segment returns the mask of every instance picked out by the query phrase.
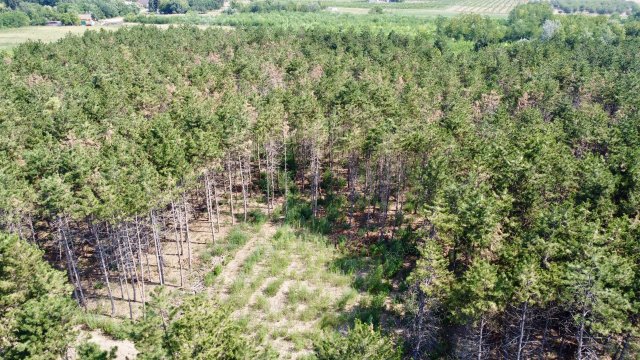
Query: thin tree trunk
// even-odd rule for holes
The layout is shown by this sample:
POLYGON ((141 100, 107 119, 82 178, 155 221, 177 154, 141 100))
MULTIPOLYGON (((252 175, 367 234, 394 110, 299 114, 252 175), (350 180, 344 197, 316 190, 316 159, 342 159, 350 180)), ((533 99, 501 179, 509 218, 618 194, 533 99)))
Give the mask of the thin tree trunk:
POLYGON ((184 279, 182 262, 180 246, 180 236, 178 232, 177 224, 178 220, 177 219, 175 205, 173 201, 171 203, 171 211, 173 219, 173 227, 176 245, 176 252, 178 259, 179 270, 180 278, 180 287, 184 287, 184 279))
POLYGON ((65 248, 69 273, 69 277, 71 278, 75 285, 75 289, 76 297, 82 307, 86 309, 86 304, 83 292, 79 275, 77 269, 72 249, 67 235, 65 229, 68 229, 67 219, 63 220, 59 215, 58 219, 59 223, 59 232, 65 248))
POLYGON ((111 287, 109 279, 109 273, 106 264, 104 251, 99 237, 98 230, 95 225, 92 224, 91 227, 93 233, 96 241, 96 245, 98 252, 104 276, 110 302, 111 306, 111 317, 115 316, 115 304, 111 287))
POLYGON ((126 290, 126 294, 129 307, 130 317, 131 320, 133 320, 133 310, 128 286, 126 272, 127 274, 125 263, 124 265, 123 256, 124 258, 122 247, 120 243, 119 236, 116 236, 116 238, 119 254, 119 262, 121 269, 120 273, 124 274, 124 286, 126 290))
POLYGON ((215 238, 215 231, 213 215, 212 202, 211 185, 209 177, 209 171, 207 170, 204 177, 205 183, 205 192, 208 220, 210 225, 210 229, 212 238, 212 243, 215 243, 216 239, 215 238))
POLYGON ((135 220, 136 233, 137 243, 137 253, 140 269, 140 277, 138 281, 141 285, 141 293, 142 309, 143 317, 145 317, 146 305, 145 283, 145 279, 144 268, 142 260, 142 245, 139 224, 138 218, 136 215, 135 220))
POLYGON ((219 205, 219 198, 217 190, 217 185, 215 177, 215 174, 213 174, 212 179, 211 177, 212 181, 214 196, 215 205, 216 217, 216 229, 219 233, 220 229, 220 223, 219 218, 220 220, 219 205))
POLYGON ((154 240, 154 244, 156 252, 156 258, 160 285, 164 285, 164 271, 162 250, 161 246, 161 242, 156 216, 152 210, 150 213, 152 230, 154 240))
POLYGON ((187 200, 185 192, 183 190, 182 196, 184 211, 183 216, 184 214, 184 220, 185 236, 187 244, 188 266, 189 271, 191 271, 192 265, 192 253, 190 237, 189 228, 189 209, 187 200))
POLYGON ((269 173, 270 169, 269 156, 269 152, 267 148, 266 151, 266 160, 265 158, 266 164, 266 170, 265 174, 266 182, 266 195, 267 209, 268 215, 271 215, 271 211, 270 190, 270 180, 269 173))
POLYGON ((283 125, 283 152, 284 152, 283 156, 284 162, 283 160, 284 172, 284 213, 286 217, 288 206, 288 185, 287 162, 287 128, 286 123, 284 127, 283 125))
POLYGON ((128 224, 126 223, 124 224, 125 230, 125 237, 127 241, 127 247, 129 251, 128 254, 128 259, 130 259, 132 266, 127 266, 127 271, 130 276, 133 293, 134 302, 137 302, 137 285, 136 285, 138 277, 137 270, 137 266, 135 265, 135 261, 133 253, 133 249, 131 243, 132 242, 129 235, 128 228, 128 224), (133 269, 133 274, 131 270, 131 269, 133 269))
POLYGON ((232 175, 231 158, 229 154, 228 153, 227 160, 227 169, 229 184, 229 204, 231 217, 232 225, 235 225, 235 220, 233 204, 233 190, 232 175))
POLYGON ((244 218, 244 222, 248 221, 247 220, 247 193, 245 185, 245 179, 243 167, 242 160, 240 156, 238 156, 238 160, 240 176, 242 187, 243 202, 244 218))
POLYGON ((480 360, 483 358, 483 349, 484 333, 485 321, 484 314, 481 318, 480 331, 478 345, 478 350, 477 359, 480 360))
POLYGON ((522 358, 522 354, 524 345, 525 331, 526 318, 527 316, 528 302, 524 301, 523 308, 521 313, 520 326, 520 332, 518 342, 517 360, 519 360, 522 358))

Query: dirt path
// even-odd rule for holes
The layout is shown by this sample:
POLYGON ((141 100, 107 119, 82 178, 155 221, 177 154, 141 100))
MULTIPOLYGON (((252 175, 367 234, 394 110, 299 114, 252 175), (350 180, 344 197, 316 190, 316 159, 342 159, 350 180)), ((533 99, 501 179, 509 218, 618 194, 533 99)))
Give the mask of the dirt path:
POLYGON ((220 275, 222 283, 218 290, 219 296, 222 300, 228 298, 229 289, 232 283, 238 276, 245 261, 259 245, 272 237, 276 231, 276 227, 271 223, 267 221, 260 229, 259 233, 255 234, 250 239, 242 248, 235 253, 233 258, 223 269, 220 275))

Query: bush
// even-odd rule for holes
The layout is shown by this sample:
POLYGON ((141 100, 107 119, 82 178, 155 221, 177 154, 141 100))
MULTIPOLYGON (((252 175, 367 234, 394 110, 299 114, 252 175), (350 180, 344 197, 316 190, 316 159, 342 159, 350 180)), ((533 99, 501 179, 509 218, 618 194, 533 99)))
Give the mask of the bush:
POLYGON ((39 358, 43 354, 48 354, 51 359, 64 354, 69 344, 76 336, 72 326, 72 320, 77 308, 70 296, 71 288, 67 283, 65 273, 56 270, 43 260, 43 251, 14 236, 0 233, 0 279, 2 279, 0 287, 0 359, 26 359, 39 358))
POLYGON ((159 5, 159 9, 161 13, 166 14, 182 14, 186 13, 189 9, 189 3, 185 0, 162 0, 159 5))
POLYGON ((28 16, 24 13, 20 11, 10 11, 6 12, 0 12, 0 28, 10 28, 26 26, 30 25, 30 20, 28 16))
POLYGON ((380 6, 373 6, 369 11, 370 14, 382 14, 384 11, 384 9, 380 6))
POLYGON ((353 328, 348 332, 346 336, 342 336, 334 332, 327 334, 314 345, 318 360, 381 360, 401 359, 401 352, 399 347, 395 345, 391 339, 383 335, 378 331, 374 330, 373 326, 356 320, 353 328))
POLYGON ((101 350, 97 344, 89 342, 84 342, 78 346, 77 351, 77 358, 80 360, 112 360, 117 358, 116 352, 118 347, 112 347, 109 352, 101 350))

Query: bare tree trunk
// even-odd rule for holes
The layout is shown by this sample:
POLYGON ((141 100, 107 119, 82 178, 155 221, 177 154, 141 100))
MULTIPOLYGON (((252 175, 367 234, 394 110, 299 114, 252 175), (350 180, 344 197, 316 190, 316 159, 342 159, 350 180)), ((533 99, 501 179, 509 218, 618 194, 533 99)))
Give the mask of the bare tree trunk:
POLYGON ((128 230, 128 224, 124 222, 125 237, 127 241, 127 247, 129 251, 127 254, 129 255, 128 258, 131 262, 131 266, 127 266, 127 271, 130 275, 131 283, 133 291, 133 295, 134 301, 137 301, 137 292, 136 287, 138 277, 137 270, 133 253, 133 249, 131 243, 131 241, 128 230), (133 269, 133 274, 131 270, 131 269, 133 269))
POLYGON ((390 193, 390 174, 389 163, 387 160, 386 156, 382 158, 380 167, 382 173, 380 179, 380 197, 381 205, 379 228, 379 239, 382 240, 384 236, 387 221, 390 193))
POLYGON ((115 316, 115 305, 112 291, 109 279, 109 273, 106 264, 104 251, 99 237, 98 230, 94 224, 91 224, 91 229, 96 241, 96 245, 98 252, 104 276, 110 302, 111 306, 111 317, 115 316))
POLYGON ((349 191, 349 198, 350 204, 349 215, 350 225, 353 226, 354 224, 354 212, 356 196, 355 190, 357 179, 357 156, 355 152, 353 152, 349 155, 348 164, 348 172, 347 179, 349 191))
POLYGON ((79 275, 75 261, 71 245, 67 235, 68 223, 65 217, 64 221, 62 217, 58 216, 59 227, 58 228, 61 240, 65 249, 67 260, 67 264, 69 272, 69 276, 72 280, 75 286, 74 292, 76 293, 76 297, 82 307, 86 309, 86 304, 79 275))
POLYGON ((213 190, 214 196, 215 205, 216 217, 216 229, 219 233, 220 229, 220 223, 219 218, 220 220, 219 207, 219 199, 217 189, 217 185, 215 177, 215 174, 213 174, 212 179, 213 190))
POLYGON ((227 169, 229 184, 229 204, 231 217, 232 225, 235 225, 235 221, 233 203, 233 192, 232 173, 231 158, 229 154, 228 153, 227 160, 227 169))
POLYGON ((284 152, 283 156, 284 162, 283 161, 284 169, 284 214, 287 215, 288 203, 288 185, 287 162, 287 136, 288 128, 285 122, 283 129, 283 152, 284 152))
POLYGON ((136 233, 137 243, 137 253, 140 269, 140 277, 138 281, 141 285, 141 293, 142 309, 143 317, 147 315, 145 314, 146 308, 146 304, 145 283, 145 279, 144 268, 142 260, 142 245, 139 224, 138 218, 136 215, 135 220, 136 233))
POLYGON ((265 157, 266 164, 266 170, 265 174, 266 184, 266 195, 267 209, 268 215, 271 215, 271 211, 270 190, 270 180, 269 173, 270 169, 269 154, 270 153, 267 147, 267 145, 265 145, 266 150, 265 148, 266 158, 265 157))
POLYGON ((209 171, 207 170, 204 177, 205 185, 205 191, 206 203, 209 225, 210 223, 210 228, 212 239, 212 243, 215 243, 216 239, 215 238, 215 232, 213 215, 212 202, 211 185, 209 177, 209 171))
POLYGON ((190 237, 189 228, 189 207, 186 196, 185 192, 183 190, 182 196, 184 212, 183 214, 184 218, 185 237, 187 242, 188 268, 191 272, 192 264, 192 254, 190 237))
POLYGON ((182 260, 181 256, 180 241, 180 237, 178 232, 177 225, 178 220, 177 219, 175 206, 173 200, 171 203, 171 211, 173 219, 173 228, 175 237, 176 247, 176 252, 178 259, 179 270, 180 278, 180 287, 184 287, 184 280, 182 260))
POLYGON ((164 267, 163 263, 164 261, 162 253, 161 242, 157 221, 155 213, 151 210, 150 214, 152 230, 154 240, 154 244, 156 252, 156 257, 159 279, 159 284, 164 286, 164 267))
POLYGON ((115 240, 117 241, 118 250, 119 254, 118 259, 119 257, 120 273, 123 274, 119 276, 122 278, 124 277, 124 287, 126 290, 127 302, 128 302, 130 317, 131 321, 133 318, 133 311, 127 278, 127 273, 125 265, 123 259, 124 255, 120 241, 119 236, 116 236, 115 240))
POLYGON ((584 359, 584 344, 585 322, 585 318, 587 314, 586 310, 584 308, 582 314, 582 316, 578 332, 578 337, 577 360, 581 360, 584 359))
POLYGON ((245 179, 243 167, 242 160, 240 156, 238 156, 239 169, 242 187, 243 202, 244 218, 244 222, 248 221, 247 220, 247 193, 245 185, 245 179))
POLYGON ((525 326, 527 317, 528 303, 526 300, 523 305, 523 306, 520 318, 520 328, 518 341, 517 360, 521 360, 524 346, 525 330, 525 326))
POLYGON ((546 348, 547 338, 548 332, 549 318, 548 313, 545 319, 545 324, 542 337, 542 341, 540 349, 539 357, 540 359, 544 359, 546 358, 545 354, 546 348))
POLYGON ((484 333, 485 321, 484 314, 481 318, 479 339, 478 342, 478 350, 477 359, 480 360, 483 358, 483 349, 484 333))

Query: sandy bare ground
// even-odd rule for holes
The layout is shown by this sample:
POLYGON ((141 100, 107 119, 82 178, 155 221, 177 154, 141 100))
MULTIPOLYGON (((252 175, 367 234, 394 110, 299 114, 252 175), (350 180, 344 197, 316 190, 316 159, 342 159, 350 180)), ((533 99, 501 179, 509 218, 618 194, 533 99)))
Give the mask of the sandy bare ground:
MULTIPOLYGON (((131 360, 137 358, 138 352, 133 342, 126 340, 114 340, 104 335, 101 331, 95 330, 96 331, 87 332, 81 331, 79 339, 87 339, 89 342, 97 344, 103 351, 110 351, 113 347, 117 347, 116 360, 131 360)), ((75 348, 70 348, 67 353, 67 358, 70 360, 77 360, 77 354, 75 348)))

